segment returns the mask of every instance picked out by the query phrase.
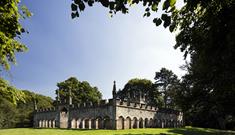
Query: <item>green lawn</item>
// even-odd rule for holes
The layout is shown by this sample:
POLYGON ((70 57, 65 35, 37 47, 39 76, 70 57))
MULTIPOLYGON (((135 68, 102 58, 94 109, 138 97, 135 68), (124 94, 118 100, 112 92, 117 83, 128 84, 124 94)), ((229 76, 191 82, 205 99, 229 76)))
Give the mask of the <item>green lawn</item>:
POLYGON ((0 129, 0 135, 160 135, 160 133, 163 133, 171 135, 235 135, 235 131, 225 131, 212 129, 198 128, 194 128, 189 127, 185 128, 168 128, 162 129, 158 128, 152 129, 140 129, 120 130, 77 130, 57 129, 40 129, 26 128, 6 129, 0 129))

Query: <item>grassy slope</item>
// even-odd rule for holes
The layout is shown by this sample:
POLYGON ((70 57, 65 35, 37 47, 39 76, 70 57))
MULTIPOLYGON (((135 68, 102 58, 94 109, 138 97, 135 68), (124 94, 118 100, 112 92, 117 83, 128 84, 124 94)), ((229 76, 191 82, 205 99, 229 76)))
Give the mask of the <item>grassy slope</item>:
POLYGON ((212 129, 194 128, 170 128, 162 129, 158 128, 154 129, 140 129, 120 130, 76 130, 56 129, 34 129, 26 128, 18 129, 20 128, 16 129, 1 129, 0 131, 0 135, 160 135, 160 133, 172 134, 177 135, 235 135, 235 132, 229 131, 216 130, 212 129))

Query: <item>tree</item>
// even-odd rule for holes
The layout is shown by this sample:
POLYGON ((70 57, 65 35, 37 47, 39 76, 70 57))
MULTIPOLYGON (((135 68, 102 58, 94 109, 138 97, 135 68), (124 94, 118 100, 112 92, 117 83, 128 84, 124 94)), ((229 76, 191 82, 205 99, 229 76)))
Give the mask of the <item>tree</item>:
MULTIPOLYGON (((178 9, 175 8, 175 0, 162 0, 163 4, 162 8, 163 12, 160 17, 155 17, 153 21, 157 26, 163 23, 164 28, 169 26, 169 30, 172 32, 178 29, 180 31, 176 36, 176 40, 175 49, 179 48, 183 52, 185 59, 190 53, 190 61, 187 68, 188 72, 184 78, 185 84, 189 83, 191 85, 183 87, 188 89, 179 93, 184 96, 186 92, 193 97, 195 106, 183 106, 186 107, 190 107, 186 110, 193 110, 199 113, 203 112, 205 114, 212 114, 213 118, 211 118, 205 122, 204 120, 204 115, 198 119, 197 115, 192 115, 197 122, 204 126, 225 128, 226 123, 226 119, 235 119, 235 108, 234 110, 235 103, 234 99, 235 95, 235 75, 235 38, 235 14, 235 0, 184 0, 185 4, 182 8, 178 9), (202 124, 210 122, 214 124, 202 124)), ((72 18, 79 16, 78 9, 84 12, 86 2, 90 6, 92 6, 94 2, 99 2, 105 7, 109 9, 111 14, 115 14, 117 12, 128 13, 128 9, 127 5, 138 4, 142 2, 144 7, 146 7, 144 15, 145 16, 149 17, 152 12, 157 12, 158 6, 161 0, 116 0, 112 1, 106 0, 76 0, 71 4, 72 12, 72 18)))
POLYGON ((163 93, 164 101, 164 107, 167 108, 175 108, 174 101, 174 95, 178 87, 176 86, 179 86, 179 82, 178 78, 172 71, 165 68, 163 68, 159 71, 161 72, 156 72, 155 77, 154 79, 156 80, 155 85, 159 90, 160 88, 162 95, 163 93))
POLYGON ((57 83, 57 85, 58 89, 56 91, 57 95, 59 95, 59 97, 57 96, 56 98, 62 102, 68 103, 69 99, 70 92, 71 90, 71 95, 73 103, 73 104, 84 103, 89 102, 96 103, 100 101, 102 97, 102 95, 98 89, 97 87, 92 87, 88 82, 84 81, 81 82, 79 81, 74 77, 71 77, 66 80, 62 82, 57 83))
POLYGON ((12 103, 16 105, 17 103, 21 101, 22 102, 26 101, 25 100, 25 94, 23 92, 12 86, 5 80, 2 78, 0 78, 0 98, 4 98, 8 100, 12 103))
POLYGON ((17 111, 14 104, 9 101, 6 99, 0 96, 0 109, 1 107, 0 112, 0 129, 3 128, 7 128, 14 127, 16 123, 17 119, 17 111))
POLYGON ((33 125, 33 114, 35 106, 35 100, 37 103, 37 107, 40 108, 46 108, 53 107, 53 100, 49 97, 48 97, 41 95, 25 90, 20 90, 12 86, 5 80, 1 78, 0 79, 0 128, 24 127, 32 127, 33 125))
POLYGON ((38 109, 43 108, 49 108, 54 107, 53 104, 53 99, 50 97, 45 96, 31 92, 27 90, 22 90, 22 91, 25 95, 25 102, 19 102, 16 107, 18 112, 17 115, 18 121, 16 123, 16 127, 33 127, 33 115, 35 107, 35 101, 38 109))
POLYGON ((118 97, 121 99, 133 100, 133 101, 137 100, 134 98, 137 98, 138 99, 141 95, 139 95, 140 93, 143 95, 142 96, 146 97, 145 100, 145 102, 151 105, 157 106, 161 108, 163 104, 162 98, 158 90, 158 89, 155 88, 153 83, 149 80, 145 79, 141 79, 135 78, 130 80, 125 84, 125 85, 123 89, 117 92, 118 97))
POLYGON ((1 21, 0 28, 0 67, 5 70, 9 70, 10 68, 10 63, 16 63, 15 54, 18 52, 23 52, 27 50, 27 47, 23 44, 18 41, 17 38, 20 39, 22 34, 26 32, 26 31, 22 26, 20 22, 20 19, 24 19, 29 17, 32 15, 26 7, 27 6, 23 6, 19 7, 19 0, 1 0, 0 3, 0 23, 1 21))

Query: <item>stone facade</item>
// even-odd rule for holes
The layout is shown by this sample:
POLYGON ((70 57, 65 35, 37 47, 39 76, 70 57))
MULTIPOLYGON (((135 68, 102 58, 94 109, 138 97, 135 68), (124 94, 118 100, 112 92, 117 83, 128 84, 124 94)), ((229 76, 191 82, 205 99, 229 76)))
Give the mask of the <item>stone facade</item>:
POLYGON ((158 128, 173 127, 179 127, 183 126, 183 116, 182 112, 166 109, 159 109, 156 107, 148 105, 142 102, 133 102, 125 100, 115 99, 115 91, 116 89, 114 85, 113 92, 114 98, 108 100, 103 100, 98 104, 87 103, 74 105, 70 101, 70 104, 58 104, 57 108, 42 109, 36 110, 34 114, 34 126, 37 128, 61 128, 84 129, 120 129, 143 128, 153 128, 160 127, 158 128))

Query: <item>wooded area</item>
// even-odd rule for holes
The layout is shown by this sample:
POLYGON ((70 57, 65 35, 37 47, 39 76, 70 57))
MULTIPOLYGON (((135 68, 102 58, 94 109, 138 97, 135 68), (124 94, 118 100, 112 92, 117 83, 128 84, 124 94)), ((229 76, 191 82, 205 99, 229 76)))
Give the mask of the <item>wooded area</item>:
MULTIPOLYGON (((235 0, 184 0, 184 6, 179 9, 175 7, 176 0, 115 0, 111 1, 107 0, 73 0, 71 6, 71 14, 72 18, 79 17, 80 12, 84 11, 87 6, 93 6, 94 3, 101 3, 104 8, 108 8, 110 13, 113 15, 119 12, 124 14, 128 13, 128 9, 134 4, 142 4, 145 8, 144 16, 149 17, 154 12, 158 12, 159 3, 163 2, 162 8, 163 13, 152 21, 158 26, 162 24, 165 28, 169 28, 170 32, 175 32, 177 29, 179 32, 176 36, 176 44, 173 46, 184 53, 184 58, 189 57, 190 61, 183 66, 187 73, 178 81, 168 81, 164 79, 169 79, 166 74, 161 74, 157 73, 155 78, 156 80, 155 86, 161 90, 165 96, 163 99, 165 107, 175 107, 181 109, 185 115, 185 121, 187 125, 226 129, 235 129, 235 55, 235 0), (174 100, 174 104, 168 104, 168 99, 174 100), (172 92, 167 92, 170 88, 172 92)), ((31 16, 26 7, 18 7, 19 1, 10 0, 6 1, 0 1, 0 24, 0 62, 2 70, 9 70, 11 62, 15 63, 15 53, 25 51, 27 47, 15 39, 25 32, 18 19, 31 16)), ((21 96, 16 96, 13 98, 8 94, 18 95, 22 95, 20 91, 15 90, 5 91, 3 88, 4 98, 1 98, 3 106, 6 106, 6 109, 0 109, 4 115, 8 108, 13 112, 17 112, 16 102, 23 102, 21 96)), ((2 81, 3 86, 9 86, 3 81, 2 81)), ((13 119, 16 115, 12 116, 8 115, 13 119)), ((17 124, 13 120, 11 123, 17 124)), ((165 71, 161 69, 160 73, 165 71)))

